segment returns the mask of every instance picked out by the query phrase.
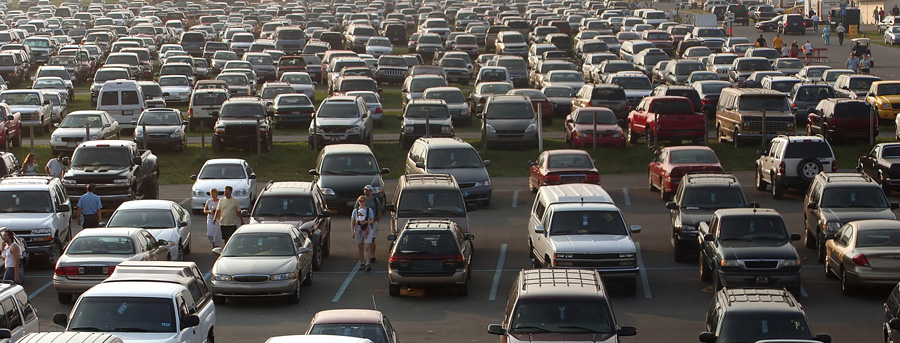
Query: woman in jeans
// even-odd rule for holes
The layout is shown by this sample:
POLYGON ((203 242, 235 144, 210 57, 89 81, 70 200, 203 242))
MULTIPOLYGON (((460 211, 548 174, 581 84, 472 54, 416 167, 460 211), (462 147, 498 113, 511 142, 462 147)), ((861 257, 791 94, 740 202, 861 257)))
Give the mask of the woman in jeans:
POLYGON ((21 247, 16 242, 10 230, 4 230, 0 236, 2 238, 3 244, 2 256, 4 260, 4 264, 5 270, 3 278, 4 281, 12 281, 17 284, 21 283, 23 276, 23 272, 21 269, 21 247))

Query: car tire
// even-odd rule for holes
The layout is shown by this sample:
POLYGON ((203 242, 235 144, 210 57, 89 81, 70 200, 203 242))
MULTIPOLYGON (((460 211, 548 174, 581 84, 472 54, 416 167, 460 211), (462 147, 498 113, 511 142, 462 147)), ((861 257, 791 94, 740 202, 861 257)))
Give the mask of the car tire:
POLYGON ((639 137, 636 133, 634 133, 629 122, 625 124, 628 125, 627 131, 628 139, 629 144, 637 144, 639 137))
MULTIPOLYGON (((804 246, 809 249, 816 249, 817 247, 817 240, 813 235, 807 228, 805 231, 804 244, 804 246)), ((806 219, 803 221, 806 222, 806 219)))
POLYGON ((817 261, 820 263, 824 263, 825 259, 825 241, 824 237, 818 237, 816 243, 817 257, 817 261))
POLYGON ((301 286, 299 282, 298 282, 296 287, 295 288, 292 292, 292 293, 287 296, 287 302, 291 304, 299 304, 301 300, 301 292, 300 290, 301 286))
POLYGON ((400 286, 398 285, 393 285, 389 284, 389 294, 391 297, 395 297, 400 296, 400 286))
POLYGON ((778 179, 774 176, 773 175, 771 185, 773 198, 779 200, 783 198, 784 189, 784 185, 782 180, 778 179))
MULTIPOLYGON (((312 285, 313 281, 313 274, 314 274, 312 270, 308 270, 306 278, 303 279, 301 285, 304 286, 308 286, 312 285)), ((301 277, 302 275, 302 269, 301 271, 301 277)))
POLYGON ((755 186, 758 191, 766 191, 768 187, 768 183, 762 179, 762 173, 759 171, 757 171, 756 174, 755 182, 755 186))
POLYGON ((67 293, 57 293, 58 298, 58 302, 61 304, 70 304, 72 301, 72 295, 67 293))
POLYGON ((51 248, 48 255, 46 257, 46 261, 48 269, 54 269, 61 255, 62 251, 61 243, 57 239, 51 244, 51 248))
POLYGON ((312 269, 316 271, 321 269, 322 264, 323 260, 323 257, 321 245, 317 245, 317 246, 313 248, 312 269))
POLYGON ((322 244, 323 248, 323 256, 326 257, 330 256, 330 237, 331 239, 330 233, 322 244))
POLYGON ((680 242, 677 238, 673 237, 673 253, 674 261, 681 263, 686 262, 687 258, 686 257, 686 247, 684 247, 684 243, 680 243, 680 242))
POLYGON ((855 285, 850 284, 847 280, 847 274, 844 268, 841 268, 840 279, 841 289, 842 295, 849 296, 854 294, 856 289, 855 285))
POLYGON ((706 264, 704 257, 702 253, 701 252, 699 257, 700 271, 700 277, 701 281, 705 281, 706 282, 711 281, 712 277, 712 272, 713 272, 706 264))
POLYGON ((529 192, 534 193, 538 192, 537 191, 537 187, 534 186, 532 181, 530 177, 529 176, 527 183, 528 181, 528 188, 529 192))
POLYGON ((222 296, 217 296, 215 295, 211 298, 213 298, 213 302, 217 305, 221 305, 220 306, 225 304, 227 300, 226 298, 222 296))
POLYGON ((159 195, 159 188, 158 179, 154 179, 154 180, 145 191, 144 194, 144 199, 158 199, 159 195))
POLYGON ((732 139, 733 147, 735 148, 739 148, 740 146, 739 130, 735 129, 732 135, 732 139))
POLYGON ((188 239, 185 246, 182 247, 185 256, 186 255, 191 254, 191 243, 189 239, 188 239))
POLYGON ((798 175, 802 178, 807 181, 812 181, 819 173, 823 171, 822 163, 818 159, 814 158, 805 158, 799 163, 796 171, 798 175))

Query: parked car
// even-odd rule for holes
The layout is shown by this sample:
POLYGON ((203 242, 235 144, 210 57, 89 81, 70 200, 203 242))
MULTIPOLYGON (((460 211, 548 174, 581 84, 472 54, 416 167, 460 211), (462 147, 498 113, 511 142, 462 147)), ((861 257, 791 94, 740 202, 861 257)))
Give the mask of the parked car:
POLYGON ((649 189, 659 189, 661 199, 667 200, 672 193, 677 190, 682 178, 690 172, 725 172, 717 156, 711 148, 704 146, 677 146, 675 147, 665 147, 659 150, 651 160, 648 167, 648 177, 649 189))
POLYGON ((154 242, 165 239, 172 260, 182 261, 191 251, 191 214, 179 204, 168 200, 151 200, 135 200, 122 203, 111 215, 105 227, 118 227, 141 228, 145 229, 155 238, 154 242))
POLYGON ((603 146, 624 147, 626 140, 625 135, 613 111, 603 107, 582 107, 574 110, 566 117, 565 124, 565 138, 567 143, 573 148, 592 146, 596 140, 597 146, 603 146))
MULTIPOLYGON (((556 185, 570 183, 579 183, 600 184, 600 176, 594 164, 593 158, 585 150, 565 149, 553 150, 543 151, 536 160, 529 161, 529 168, 528 187, 531 192, 536 193, 540 187, 547 185, 556 185)), ((589 109, 582 112, 588 113, 589 109)))

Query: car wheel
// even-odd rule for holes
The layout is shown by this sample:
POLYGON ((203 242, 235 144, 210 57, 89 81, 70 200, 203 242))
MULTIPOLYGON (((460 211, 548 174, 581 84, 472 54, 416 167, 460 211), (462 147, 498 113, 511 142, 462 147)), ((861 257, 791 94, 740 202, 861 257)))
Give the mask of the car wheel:
POLYGON ((805 180, 810 181, 823 170, 822 164, 818 159, 814 158, 806 158, 799 163, 797 170, 797 174, 805 180))
POLYGON ((675 261, 680 263, 686 261, 686 254, 684 244, 680 242, 677 238, 673 237, 673 253, 675 261))
POLYGON ((824 237, 820 237, 816 240, 817 256, 817 260, 820 264, 825 262, 825 241, 824 237))
POLYGON ((224 305, 226 301, 226 298, 222 296, 218 296, 214 295, 213 298, 213 302, 217 305, 224 305))
POLYGON ((734 148, 739 148, 740 144, 739 134, 739 130, 735 129, 732 135, 732 141, 734 148))
MULTIPOLYGON (((816 239, 811 232, 807 229, 805 231, 804 246, 809 249, 813 249, 817 248, 817 243, 816 239)), ((803 221, 806 222, 806 219, 803 221)))
POLYGON ((191 253, 191 243, 189 239, 188 239, 185 245, 186 246, 183 246, 184 255, 187 255, 191 253))
POLYGON ((773 176, 771 186, 772 184, 772 194, 774 199, 781 199, 783 198, 784 186, 783 181, 778 179, 777 178, 773 176))
MULTIPOLYGON (((306 278, 303 279, 302 284, 304 286, 308 286, 312 285, 313 281, 313 274, 314 274, 312 270, 309 270, 308 269, 306 278)), ((301 277, 302 275, 302 269, 301 271, 301 277)))
POLYGON ((312 269, 317 271, 321 269, 322 264, 323 260, 323 257, 321 245, 317 245, 317 246, 313 248, 313 254, 312 269))
POLYGON ((637 144, 638 138, 639 138, 637 134, 633 132, 633 131, 630 124, 626 123, 628 126, 627 130, 628 140, 630 144, 637 144))
POLYGON ((67 304, 71 303, 72 297, 72 295, 67 293, 59 293, 57 294, 58 298, 58 302, 61 304, 67 304))
POLYGON ((17 132, 16 137, 12 142, 13 147, 21 147, 22 143, 22 137, 21 126, 17 132))
POLYGON ((330 237, 331 239, 330 233, 322 244, 323 248, 323 255, 324 257, 328 257, 330 254, 330 237))
POLYGON ((389 284, 389 294, 391 297, 395 297, 400 296, 400 285, 395 285, 389 284))
POLYGON ((60 242, 57 240, 51 244, 51 248, 46 258, 47 267, 52 270, 54 269, 61 255, 62 249, 60 242))
POLYGON ((841 290, 843 295, 848 296, 852 295, 855 291, 855 286, 849 283, 847 276, 847 274, 844 268, 841 268, 840 278, 841 286, 841 290))
POLYGON ((768 183, 765 182, 762 177, 762 173, 759 171, 757 171, 755 181, 755 185, 757 190, 762 191, 766 191, 767 187, 768 187, 768 183))
POLYGON ((665 186, 662 177, 660 177, 659 180, 659 191, 660 199, 664 201, 668 200, 669 196, 669 192, 665 192, 665 186))
POLYGON ((224 147, 222 144, 217 138, 213 137, 212 142, 212 150, 215 152, 219 153, 224 151, 224 147))
POLYGON ((704 258, 703 254, 701 253, 699 257, 700 271, 700 277, 701 281, 707 281, 707 282, 711 280, 711 275, 712 271, 707 265, 704 258))
POLYGON ((301 286, 299 281, 297 285, 290 295, 288 295, 287 298, 288 303, 293 304, 299 304, 301 299, 301 294, 300 290, 301 286))

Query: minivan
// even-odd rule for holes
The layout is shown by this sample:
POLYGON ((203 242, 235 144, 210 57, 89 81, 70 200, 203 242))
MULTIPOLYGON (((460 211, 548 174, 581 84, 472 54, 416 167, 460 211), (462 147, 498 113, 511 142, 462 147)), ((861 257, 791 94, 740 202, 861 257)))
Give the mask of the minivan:
POLYGON ((133 129, 134 125, 130 123, 146 108, 145 99, 141 88, 136 81, 130 80, 113 80, 105 83, 100 91, 97 102, 97 110, 107 112, 119 123, 121 128, 133 129))
POLYGON ((297 27, 282 26, 275 29, 272 39, 275 41, 276 49, 283 51, 287 54, 298 54, 306 43, 306 37, 304 32, 301 28, 297 27))
POLYGON ((492 192, 492 183, 486 167, 491 165, 491 160, 482 160, 478 152, 472 145, 458 138, 422 138, 416 140, 408 152, 405 163, 405 171, 406 175, 415 174, 446 174, 453 175, 457 181, 466 203, 478 203, 486 207, 490 204, 492 192))
POLYGON ((794 133, 796 120, 790 108, 786 94, 782 92, 768 89, 746 88, 724 88, 720 95, 716 111, 716 134, 720 142, 730 141, 737 147, 742 139, 749 138, 761 139, 763 134, 763 112, 766 117, 766 138, 781 135, 789 135, 794 133))
POLYGON ((401 229, 405 227, 408 221, 412 219, 431 219, 440 218, 449 219, 456 223, 466 233, 470 232, 469 225, 468 212, 478 210, 476 205, 466 205, 463 197, 455 178, 448 174, 415 174, 411 175, 402 175, 398 181, 397 186, 390 201, 385 207, 385 211, 390 213, 390 234, 398 234, 401 229))
POLYGON ((181 34, 179 42, 190 55, 196 57, 202 57, 204 49, 206 42, 206 37, 201 33, 197 31, 189 31, 181 34))

